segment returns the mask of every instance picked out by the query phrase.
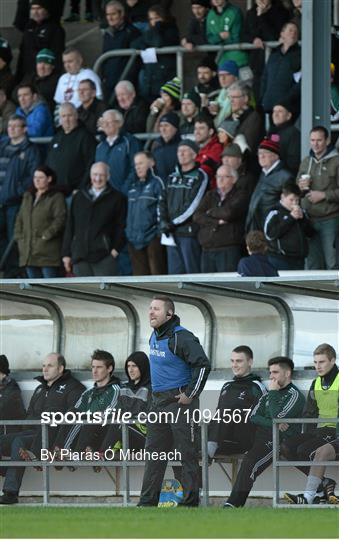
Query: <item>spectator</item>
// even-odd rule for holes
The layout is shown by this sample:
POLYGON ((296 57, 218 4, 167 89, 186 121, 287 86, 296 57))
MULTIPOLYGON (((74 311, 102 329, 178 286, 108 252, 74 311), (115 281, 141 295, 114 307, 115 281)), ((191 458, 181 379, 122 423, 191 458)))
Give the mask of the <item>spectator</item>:
POLYGON ((106 109, 106 104, 101 100, 96 97, 96 87, 94 82, 90 79, 84 79, 79 83, 78 90, 78 94, 81 104, 78 110, 78 115, 79 119, 90 133, 95 137, 98 132, 98 121, 106 109))
POLYGON ((237 189, 236 183, 238 176, 237 172, 227 165, 223 165, 217 169, 216 178, 216 188, 206 193, 193 217, 193 221, 199 225, 198 239, 202 249, 201 268, 202 273, 217 272, 235 272, 241 255, 244 232, 244 223, 249 197, 245 190, 237 189))
POLYGON ((286 168, 292 172, 296 176, 300 165, 301 141, 301 135, 299 130, 294 126, 294 121, 298 113, 295 114, 295 108, 293 104, 287 101, 282 101, 282 102, 274 106, 272 116, 273 125, 270 129, 268 134, 271 139, 276 135, 276 140, 279 142, 281 154, 281 159, 286 168))
POLYGON ((228 60, 219 65, 218 70, 218 74, 219 84, 221 89, 215 101, 210 102, 209 109, 210 113, 216 115, 215 120, 215 126, 219 127, 224 120, 229 117, 232 111, 231 104, 228 93, 228 90, 231 85, 238 80, 238 76, 239 72, 237 64, 232 60, 228 60))
MULTIPOLYGON (((19 31, 23 32, 26 26, 29 21, 30 11, 30 0, 17 0, 17 9, 15 17, 13 24, 19 31)), ((65 0, 46 0, 46 6, 50 14, 50 18, 54 21, 59 23, 63 13, 64 8, 65 0)))
MULTIPOLYGON (((317 504, 322 501, 318 495, 317 497, 317 491, 323 482, 326 468, 327 467, 320 464, 311 466, 307 479, 307 482, 304 493, 296 495, 286 492, 284 497, 287 502, 294 504, 317 504)), ((313 461, 317 462, 326 461, 334 461, 338 459, 339 443, 339 436, 334 441, 325 444, 317 448, 313 455, 313 461)), ((330 481, 326 484, 324 492, 326 503, 339 505, 339 497, 334 494, 335 482, 330 481)))
POLYGON ((160 95, 150 106, 150 113, 147 119, 146 130, 148 133, 153 131, 157 133, 159 129, 161 117, 166 114, 179 109, 180 107, 181 82, 179 78, 175 77, 171 80, 166 82, 160 89, 160 95))
MULTIPOLYGON (((218 403, 216 409, 215 418, 224 418, 225 411, 232 410, 230 411, 239 410, 243 415, 252 410, 262 396, 266 394, 266 389, 260 377, 252 372, 253 358, 253 352, 249 346, 241 345, 234 348, 231 354, 230 362, 232 371, 234 376, 232 380, 225 383, 220 392, 218 403)), ((254 442, 255 430, 255 426, 243 418, 241 422, 234 422, 234 420, 228 423, 222 421, 212 420, 209 426, 208 441, 208 454, 211 459, 217 453, 226 454, 243 453, 250 449, 254 442)))
MULTIPOLYGON (((64 22, 68 23, 73 22, 79 22, 80 20, 80 8, 81 0, 71 0, 70 3, 70 9, 71 7, 70 15, 66 18, 64 18, 64 22)), ((86 0, 85 5, 85 21, 89 22, 93 22, 94 18, 92 8, 92 0, 86 0)))
POLYGON ((141 32, 145 31, 149 28, 148 21, 148 9, 152 3, 157 3, 157 0, 122 0, 123 5, 125 10, 126 20, 141 32))
MULTIPOLYGON (((250 106, 252 91, 246 83, 240 81, 232 84, 229 88, 229 98, 231 102, 231 119, 240 122, 235 133, 236 135, 240 134, 244 135, 246 142, 249 147, 252 156, 255 156, 260 142, 264 134, 264 128, 262 116, 250 106)), ((255 162, 251 164, 254 171, 257 167, 256 157, 255 162)))
POLYGON ((118 110, 106 110, 100 122, 100 126, 107 138, 97 145, 95 156, 95 161, 103 161, 109 166, 110 172, 109 182, 113 188, 127 195, 134 174, 133 165, 133 158, 139 149, 139 142, 134 136, 127 133, 122 133, 121 129, 123 125, 123 116, 118 110))
POLYGON ((46 104, 39 97, 35 88, 31 85, 27 83, 18 85, 17 94, 17 98, 20 106, 16 110, 16 115, 25 118, 27 129, 27 135, 30 137, 51 137, 54 133, 54 129, 51 114, 46 104))
POLYGON ((302 207, 307 213, 315 230, 315 234, 310 241, 307 269, 333 269, 336 264, 336 256, 334 244, 339 224, 339 155, 337 150, 331 145, 327 129, 322 126, 315 126, 310 133, 310 155, 304 158, 300 165, 297 180, 300 189, 306 194, 302 200, 302 207))
MULTIPOLYGON (((151 402, 151 388, 149 360, 146 354, 141 351, 136 351, 129 355, 125 363, 125 371, 127 378, 127 382, 123 383, 121 387, 116 407, 116 410, 121 412, 121 415, 127 413, 131 413, 131 420, 136 421, 132 424, 128 424, 128 448, 135 450, 143 449, 145 446, 147 426, 139 422, 141 414, 146 414, 149 410, 151 402)), ((100 454, 103 455, 108 448, 111 448, 113 453, 118 452, 118 459, 123 460, 119 454, 122 447, 122 424, 111 424, 108 428, 106 435, 100 446, 100 454)))
POLYGON ((300 99, 301 60, 301 49, 298 43, 299 35, 297 24, 288 21, 282 28, 280 35, 281 46, 273 50, 266 65, 262 78, 261 91, 262 106, 265 112, 271 113, 275 105, 280 103, 281 100, 296 99, 300 99))
POLYGON ((302 22, 302 0, 291 0, 293 5, 294 9, 292 9, 292 13, 293 17, 292 20, 298 27, 299 31, 299 35, 301 36, 302 22))
MULTIPOLYGON (((148 18, 150 27, 138 38, 132 41, 131 47, 136 49, 159 48, 169 46, 175 46, 179 45, 179 32, 175 21, 162 6, 158 4, 150 7, 148 11, 148 18)), ((149 63, 145 63, 140 74, 139 89, 140 95, 151 103, 158 95, 162 85, 168 80, 176 76, 176 63, 175 56, 170 54, 166 55, 160 55, 156 62, 149 63)))
POLYGON ((65 32, 58 22, 53 21, 50 17, 50 9, 49 2, 45 0, 31 1, 30 15, 30 19, 23 33, 16 73, 16 79, 17 83, 21 82, 23 78, 34 74, 36 66, 36 56, 42 49, 47 48, 52 50, 55 55, 56 70, 61 72, 62 64, 62 54, 65 48, 65 32))
POLYGON ((50 168, 54 170, 57 176, 57 185, 63 187, 66 195, 70 195, 73 191, 86 185, 88 178, 89 170, 94 158, 96 142, 94 137, 89 133, 85 127, 79 124, 77 108, 71 103, 63 103, 60 108, 60 119, 61 125, 51 141, 47 156, 46 163, 50 168))
POLYGON ((133 271, 133 275, 152 275, 165 274, 167 269, 165 248, 160 244, 159 229, 159 203, 163 193, 164 187, 163 181, 157 176, 155 176, 153 169, 155 163, 151 154, 146 151, 138 152, 134 157, 135 171, 136 172, 134 180, 128 192, 128 205, 126 235, 129 242, 128 247, 133 271))
POLYGON ((7 133, 8 122, 10 118, 15 112, 16 107, 12 101, 8 99, 6 93, 5 89, 0 87, 0 138, 7 133))
POLYGON ((160 137, 154 142, 153 149, 153 154, 155 162, 155 168, 156 172, 164 182, 172 171, 173 171, 177 162, 177 151, 181 138, 179 131, 179 116, 173 112, 171 112, 162 116, 159 127, 160 133, 160 137))
POLYGON ((289 19, 289 12, 282 4, 280 0, 255 0, 253 7, 248 10, 246 14, 243 32, 243 41, 248 42, 254 45, 256 49, 249 52, 249 64, 252 70, 254 76, 253 85, 256 100, 259 104, 260 98, 260 82, 265 66, 265 47, 264 43, 268 41, 278 41, 282 27, 289 19))
MULTIPOLYGON (((85 413, 90 412, 92 413, 99 412, 103 414, 106 410, 113 411, 116 407, 120 390, 120 380, 114 374, 115 363, 113 355, 107 351, 101 350, 95 350, 91 357, 91 367, 93 383, 93 387, 85 390, 80 397, 72 409, 74 412, 85 413)), ((74 452, 81 452, 94 450, 98 450, 101 442, 100 433, 103 429, 94 424, 84 425, 79 423, 71 426, 67 425, 60 427, 54 446, 54 450, 58 458, 62 459, 61 449, 71 450, 74 452)))
POLYGON ((117 104, 117 109, 123 116, 124 121, 123 126, 123 130, 129 133, 144 133, 146 130, 146 123, 148 112, 148 105, 142 98, 136 95, 136 91, 134 86, 130 81, 126 80, 118 83, 115 88, 115 92, 117 104))
POLYGON ((245 138, 243 134, 236 135, 237 129, 239 125, 239 121, 228 120, 224 120, 220 125, 217 130, 217 134, 219 142, 223 147, 223 152, 230 146, 236 144, 239 148, 242 154, 246 155, 250 152, 245 138))
POLYGON ((295 184, 285 184, 282 189, 280 201, 278 205, 270 211, 265 220, 264 229, 266 238, 269 242, 269 262, 278 270, 303 270, 305 265, 305 261, 308 251, 307 237, 312 236, 313 230, 309 221, 303 210, 299 207, 300 197, 300 192, 298 188, 295 184))
POLYGON ((292 179, 292 175, 283 165, 280 159, 280 149, 277 143, 269 139, 265 139, 259 144, 258 157, 260 166, 262 169, 258 183, 252 195, 246 221, 246 230, 263 230, 265 221, 267 215, 275 206, 279 201, 283 185, 292 179))
POLYGON ((237 271, 240 276, 245 277, 275 277, 279 275, 275 267, 271 265, 266 254, 268 247, 264 234, 262 231, 253 230, 246 235, 246 247, 250 257, 244 257, 240 260, 237 271))
POLYGON ((106 163, 97 162, 92 165, 90 175, 91 182, 89 187, 82 189, 74 195, 66 227, 62 251, 64 267, 67 273, 73 271, 76 276, 86 277, 91 276, 108 276, 117 274, 116 260, 125 242, 124 234, 126 211, 125 197, 109 185, 109 168, 106 163))
POLYGON ((36 55, 36 67, 35 72, 23 77, 22 84, 30 84, 35 88, 37 92, 44 100, 52 113, 54 113, 55 105, 54 96, 59 77, 59 73, 55 67, 55 54, 50 49, 43 49, 36 55))
POLYGON ((218 80, 217 75, 217 66, 215 62, 209 56, 205 56, 199 63, 197 67, 196 78, 198 82, 191 90, 199 94, 201 98, 203 107, 208 106, 210 100, 215 97, 218 93, 220 89, 218 80))
POLYGON ((9 99, 14 86, 14 77, 12 73, 10 65, 12 60, 12 53, 11 48, 8 42, 4 39, 0 37, 0 86, 6 93, 6 95, 9 99))
MULTIPOLYGON (((339 88, 337 84, 335 82, 335 66, 332 62, 330 66, 331 80, 331 99, 330 103, 331 109, 331 123, 338 122, 339 120, 339 88)), ((1 48, 0 51, 1 53, 1 48)))
POLYGON ((184 94, 181 103, 181 111, 180 134, 182 139, 188 138, 194 141, 194 128, 195 120, 199 114, 200 109, 201 105, 201 100, 200 95, 193 91, 184 94))
MULTIPOLYGON (((228 165, 237 171, 238 175, 237 186, 238 189, 242 189, 247 191, 251 196, 256 186, 257 178, 251 171, 247 166, 246 159, 246 154, 243 154, 240 147, 238 143, 232 143, 227 145, 222 154, 222 165, 228 165)), ((237 139, 242 135, 238 135, 236 139, 237 139)))
MULTIPOLYGON (((50 353, 44 358, 42 369, 42 376, 35 377, 40 384, 36 388, 31 398, 27 412, 26 420, 41 420, 41 412, 57 411, 64 413, 75 404, 84 388, 82 384, 72 376, 71 372, 67 370, 65 358, 59 353, 50 353)), ((41 425, 27 427, 27 429, 0 437, 0 453, 6 455, 10 452, 11 460, 18 461, 24 456, 28 458, 26 450, 33 446, 39 451, 42 447, 41 438, 41 425)), ((18 504, 18 496, 25 469, 24 467, 8 467, 3 488, 3 494, 0 500, 0 504, 18 504)), ((49 448, 52 448, 58 429, 49 426, 48 432, 49 448)))
MULTIPOLYGON (((26 413, 22 398, 20 387, 10 374, 9 362, 7 356, 1 353, 0 358, 0 420, 16 420, 25 419, 26 413)), ((0 438, 7 433, 17 432, 19 430, 19 426, 0 426, 0 438)))
MULTIPOLYGON (((26 134, 27 130, 25 119, 14 114, 9 120, 7 129, 8 137, 2 137, 0 141, 0 237, 0 252, 2 257, 13 239, 14 228, 16 217, 18 213, 24 192, 32 185, 33 174, 40 161, 40 156, 38 148, 29 141, 26 134)), ((5 268, 5 275, 16 277, 16 273, 18 269, 16 251, 9 254, 5 268)))
POLYGON ((166 235, 173 233, 175 245, 167 246, 168 266, 168 274, 200 273, 200 245, 197 238, 197 231, 198 227, 193 221, 193 214, 197 209, 208 186, 208 176, 198 165, 196 161, 199 146, 193 141, 187 139, 179 143, 177 154, 178 164, 173 173, 166 178, 164 196, 160 203, 160 231, 166 235))
POLYGON ((80 52, 76 49, 70 47, 65 50, 62 57, 64 66, 65 72, 59 79, 57 85, 54 98, 55 102, 60 105, 65 102, 70 102, 77 108, 81 106, 81 102, 78 93, 79 83, 85 79, 90 79, 96 84, 96 98, 102 99, 101 82, 97 74, 91 69, 82 67, 83 62, 83 58, 80 52))
POLYGON ((191 0, 192 8, 192 16, 189 21, 186 35, 181 40, 181 45, 188 50, 193 50, 195 46, 199 45, 203 45, 207 43, 206 31, 206 27, 207 15, 209 10, 210 4, 210 0, 191 0))
MULTIPOLYGON (((268 364, 270 375, 269 389, 268 393, 262 396, 250 416, 250 420, 256 427, 254 442, 252 447, 245 455, 230 495, 223 508, 243 507, 257 477, 272 464, 272 419, 277 418, 300 418, 305 400, 302 393, 292 382, 292 376, 294 368, 292 359, 282 356, 269 359, 268 364)), ((300 431, 298 424, 285 424, 279 426, 279 434, 282 441, 291 440, 293 436, 300 431)))
MULTIPOLYGON (((239 7, 233 5, 227 0, 211 0, 211 8, 207 17, 207 40, 209 44, 216 45, 226 45, 237 44, 241 42, 241 36, 243 21, 242 13, 239 7)), ((239 68, 247 65, 248 57, 245 51, 238 50, 224 51, 219 61, 219 63, 229 60, 235 61, 239 68)))
POLYGON ((14 237, 17 242, 19 251, 19 263, 21 267, 25 267, 28 278, 54 278, 60 276, 62 237, 66 220, 66 208, 64 195, 55 189, 56 175, 48 166, 42 165, 35 170, 33 178, 33 189, 26 191, 15 223, 14 237))
POLYGON ((208 175, 210 183, 210 187, 215 188, 215 174, 217 169, 221 162, 221 155, 223 148, 219 141, 215 131, 214 124, 212 118, 208 115, 201 114, 195 119, 194 128, 194 135, 196 144, 199 146, 199 151, 196 160, 199 165, 208 175))
MULTIPOLYGON (((152 299, 149 311, 150 324, 153 330, 150 341, 150 359, 152 390, 152 399, 151 410, 160 419, 162 413, 172 413, 176 420, 171 423, 158 422, 149 424, 147 433, 146 446, 146 452, 161 451, 167 452, 175 448, 178 452, 182 462, 183 506, 199 506, 199 471, 198 458, 192 419, 192 412, 200 407, 198 397, 203 389, 210 370, 210 363, 199 342, 198 338, 181 326, 179 317, 175 313, 175 306, 170 297, 160 296, 152 299)), ((146 462, 139 506, 157 506, 165 469, 166 461, 148 459, 146 462)))
MULTIPOLYGON (((105 7, 105 15, 108 26, 104 32, 102 53, 115 50, 132 48, 131 42, 140 36, 140 32, 131 24, 126 21, 125 16, 125 9, 121 2, 114 0, 110 0, 105 7)), ((115 87, 119 81, 128 61, 128 57, 116 57, 108 58, 104 63, 102 69, 102 78, 105 91, 106 100, 110 103, 110 98, 115 87)))
MULTIPOLYGON (((324 343, 315 348, 313 355, 314 365, 318 376, 312 382, 307 397, 306 406, 303 412, 302 418, 337 418, 339 410, 338 407, 338 388, 339 372, 336 362, 336 351, 331 345, 324 343)), ((304 461, 309 460, 318 447, 332 441, 336 438, 336 424, 329 422, 318 424, 307 424, 304 433, 296 435, 290 439, 285 441, 281 448, 283 456, 289 460, 297 461, 300 460, 304 461)), ((329 485, 331 483, 334 490, 335 481, 330 479, 324 479, 322 485, 325 495, 328 488, 331 489, 329 485)), ((310 472, 308 467, 298 466, 297 468, 306 475, 310 472)))

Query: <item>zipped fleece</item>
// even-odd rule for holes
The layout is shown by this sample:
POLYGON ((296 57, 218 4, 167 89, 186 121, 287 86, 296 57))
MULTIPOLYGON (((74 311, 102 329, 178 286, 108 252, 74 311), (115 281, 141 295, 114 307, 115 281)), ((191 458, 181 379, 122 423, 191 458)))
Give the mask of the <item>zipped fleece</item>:
POLYGON ((333 218, 339 216, 339 152, 331 145, 325 154, 318 160, 311 150, 310 155, 303 160, 299 169, 296 181, 298 182, 302 174, 309 174, 311 178, 311 190, 321 191, 325 192, 325 199, 315 204, 311 203, 305 196, 302 200, 302 207, 305 209, 312 220, 321 220, 333 218))

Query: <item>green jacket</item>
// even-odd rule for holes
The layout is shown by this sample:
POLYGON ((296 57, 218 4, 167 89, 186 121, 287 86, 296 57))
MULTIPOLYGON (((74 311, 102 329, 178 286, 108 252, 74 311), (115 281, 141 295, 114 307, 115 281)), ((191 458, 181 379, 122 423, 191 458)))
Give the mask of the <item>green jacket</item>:
POLYGON ((59 267, 61 262, 61 249, 63 233, 66 219, 66 208, 64 194, 51 189, 38 199, 34 205, 35 197, 31 191, 27 191, 24 195, 23 200, 16 221, 14 233, 14 237, 18 245, 20 262, 20 266, 36 266, 40 267, 49 266, 59 267))
MULTIPOLYGON (((218 45, 216 44, 225 45, 236 44, 241 42, 241 36, 243 21, 242 13, 239 7, 233 5, 227 1, 221 14, 219 14, 215 8, 210 8, 207 18, 206 32, 207 34, 207 40, 209 44, 218 45), (220 37, 220 33, 226 31, 230 33, 228 39, 224 40, 220 37)), ((227 60, 233 60, 241 67, 248 64, 248 56, 246 52, 239 50, 235 50, 233 51, 225 51, 219 60, 219 64, 227 60)))
MULTIPOLYGON (((271 430, 274 418, 301 418, 305 402, 305 398, 299 389, 291 383, 285 387, 279 390, 269 390, 268 393, 262 396, 252 413, 250 418, 251 422, 260 427, 267 430, 271 430)), ((300 433, 302 424, 291 424, 287 430, 283 432, 280 432, 281 438, 290 437, 300 433)))
POLYGON ((84 391, 75 405, 74 410, 82 412, 90 411, 91 412, 102 412, 109 408, 114 409, 117 403, 120 391, 119 380, 114 375, 105 386, 99 388, 96 384, 91 388, 84 391))

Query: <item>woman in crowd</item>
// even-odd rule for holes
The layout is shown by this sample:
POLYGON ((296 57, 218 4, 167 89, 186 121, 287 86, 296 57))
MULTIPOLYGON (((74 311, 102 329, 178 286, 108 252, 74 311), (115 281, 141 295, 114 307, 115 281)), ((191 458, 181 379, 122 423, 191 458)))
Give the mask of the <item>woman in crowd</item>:
POLYGON ((66 218, 66 206, 63 194, 55 189, 56 177, 54 170, 43 164, 35 170, 33 181, 33 187, 24 194, 23 200, 16 220, 14 237, 18 245, 20 262, 20 266, 25 267, 28 278, 51 278, 58 277, 60 272, 61 250, 63 232, 66 218))

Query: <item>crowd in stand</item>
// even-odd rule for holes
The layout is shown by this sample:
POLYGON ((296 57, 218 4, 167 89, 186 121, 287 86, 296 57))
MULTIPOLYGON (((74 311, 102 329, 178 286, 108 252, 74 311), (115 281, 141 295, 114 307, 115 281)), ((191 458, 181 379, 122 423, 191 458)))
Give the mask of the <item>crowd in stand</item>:
MULTIPOLYGON (((191 0, 192 15, 183 38, 170 11, 172 2, 133 0, 86 3, 86 19, 100 21, 103 35, 102 52, 131 48, 139 50, 181 45, 190 51, 203 44, 234 45, 236 49, 199 56, 195 82, 188 89, 176 75, 175 55, 155 53, 126 71, 128 56, 112 56, 105 61, 99 74, 86 66, 81 52, 73 47, 65 48, 65 29, 60 23, 62 7, 48 0, 33 1, 20 4, 15 24, 23 32, 15 74, 11 70, 12 54, 10 43, 0 39, 0 265, 5 277, 36 277, 169 274, 234 271, 242 275, 277 275, 279 270, 315 270, 339 268, 339 154, 325 126, 314 126, 310 134, 310 154, 302 159, 300 145, 301 48, 299 44, 301 26, 302 0, 257 0, 246 14, 228 0, 191 0), (279 41, 265 65, 265 41, 279 41), (254 44, 250 53, 236 48, 241 41, 254 44), (34 144, 32 137, 53 137, 49 144, 34 144), (135 135, 145 132, 154 135, 145 144, 135 135)), ((335 66, 331 64, 331 119, 337 120, 339 90, 335 83, 335 66)), ((66 22, 79 21, 79 2, 73 2, 66 22)))

